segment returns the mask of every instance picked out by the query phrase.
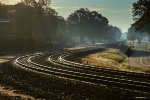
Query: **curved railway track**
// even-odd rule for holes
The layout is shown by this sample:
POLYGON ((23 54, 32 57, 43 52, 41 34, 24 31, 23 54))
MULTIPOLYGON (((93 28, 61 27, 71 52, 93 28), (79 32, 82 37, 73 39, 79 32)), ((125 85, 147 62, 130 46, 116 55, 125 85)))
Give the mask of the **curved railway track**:
POLYGON ((99 84, 113 86, 126 89, 135 90, 145 92, 150 92, 150 82, 149 84, 150 75, 148 74, 136 73, 132 72, 128 72, 115 70, 103 68, 97 68, 94 66, 86 65, 73 62, 66 60, 66 57, 79 53, 86 52, 98 51, 99 49, 101 52, 101 48, 87 48, 89 49, 78 50, 71 52, 59 52, 51 53, 50 56, 42 54, 38 54, 30 55, 19 57, 14 61, 14 64, 23 68, 41 73, 49 75, 54 75, 70 79, 77 80, 94 84, 99 84), (40 58, 43 62, 44 60, 44 64, 39 61, 40 58))

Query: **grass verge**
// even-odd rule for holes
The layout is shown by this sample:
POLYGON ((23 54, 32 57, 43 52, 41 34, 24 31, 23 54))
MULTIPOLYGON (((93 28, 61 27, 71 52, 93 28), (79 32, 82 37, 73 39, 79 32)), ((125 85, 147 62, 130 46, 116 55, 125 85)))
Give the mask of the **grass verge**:
POLYGON ((141 73, 149 72, 149 71, 141 67, 142 68, 138 67, 129 67, 129 58, 123 53, 117 49, 107 49, 109 50, 105 50, 105 51, 92 54, 87 55, 81 59, 82 63, 86 64, 93 65, 100 67, 108 67, 114 69, 126 71, 129 71, 141 73))

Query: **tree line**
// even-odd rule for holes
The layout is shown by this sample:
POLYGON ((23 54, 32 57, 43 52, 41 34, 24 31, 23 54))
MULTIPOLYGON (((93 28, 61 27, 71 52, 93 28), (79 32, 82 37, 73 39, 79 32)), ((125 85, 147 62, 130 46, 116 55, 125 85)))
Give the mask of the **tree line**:
POLYGON ((146 33, 146 37, 147 35, 150 41, 150 0, 138 0, 137 2, 133 3, 132 8, 133 18, 134 22, 131 26, 128 31, 128 39, 131 40, 137 40, 135 39, 141 40, 142 37, 145 36, 146 33))
POLYGON ((58 15, 58 14, 55 10, 50 7, 50 1, 48 0, 22 0, 22 1, 14 5, 5 5, 1 3, 0 4, 0 46, 1 44, 0 50, 3 51, 12 50, 16 51, 25 50, 29 51, 30 50, 40 50, 44 49, 45 50, 51 48, 60 48, 66 45, 69 45, 79 43, 93 43, 105 41, 113 41, 119 39, 121 36, 121 29, 115 26, 109 25, 109 22, 107 18, 103 16, 99 13, 95 11, 90 11, 90 10, 86 8, 82 8, 76 11, 69 15, 67 19, 63 18, 63 17, 58 15))

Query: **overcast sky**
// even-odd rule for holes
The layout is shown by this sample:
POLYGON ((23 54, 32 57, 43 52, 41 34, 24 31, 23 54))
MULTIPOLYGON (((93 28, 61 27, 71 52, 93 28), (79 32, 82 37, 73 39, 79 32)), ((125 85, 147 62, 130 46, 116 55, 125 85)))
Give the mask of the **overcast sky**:
MULTIPOLYGON (((67 18, 71 13, 80 8, 90 8, 88 9, 97 11, 109 19, 109 24, 116 26, 121 28, 123 32, 126 32, 132 23, 133 23, 132 16, 131 7, 132 9, 132 3, 138 1, 136 0, 52 0, 52 8, 55 8, 59 15, 63 16, 63 17, 67 18)), ((4 2, 8 4, 14 4, 21 0, 0 0, 2 2, 4 2)))

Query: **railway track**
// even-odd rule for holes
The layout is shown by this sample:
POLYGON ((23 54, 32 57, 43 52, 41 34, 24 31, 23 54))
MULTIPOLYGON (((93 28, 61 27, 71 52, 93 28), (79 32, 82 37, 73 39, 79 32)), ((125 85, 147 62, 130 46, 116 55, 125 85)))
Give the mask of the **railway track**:
POLYGON ((97 72, 99 73, 100 72, 109 73, 121 76, 129 76, 141 78, 146 78, 148 82, 149 80, 150 82, 150 74, 142 73, 129 72, 125 71, 119 71, 114 69, 108 68, 100 67, 89 65, 79 63, 75 62, 73 62, 65 59, 69 56, 72 56, 69 54, 64 54, 62 55, 61 55, 59 59, 61 59, 61 61, 65 64, 69 66, 74 66, 74 67, 86 70, 97 72))
POLYGON ((14 61, 14 64, 23 68, 41 73, 49 75, 54 75, 70 79, 77 80, 94 84, 101 84, 106 85, 113 86, 126 89, 135 90, 145 92, 150 92, 150 84, 148 79, 150 79, 150 76, 147 74, 138 73, 121 71, 109 69, 101 68, 96 68, 95 66, 91 66, 77 63, 66 60, 66 57, 79 53, 87 52, 100 51, 104 49, 98 48, 87 48, 89 49, 78 50, 70 52, 61 52, 51 53, 50 56, 49 56, 42 54, 38 54, 30 55, 19 57, 14 61), (46 64, 42 64, 36 59, 40 59, 38 58, 42 58, 46 64), (141 79, 141 77, 143 78, 147 78, 145 79, 141 79))

